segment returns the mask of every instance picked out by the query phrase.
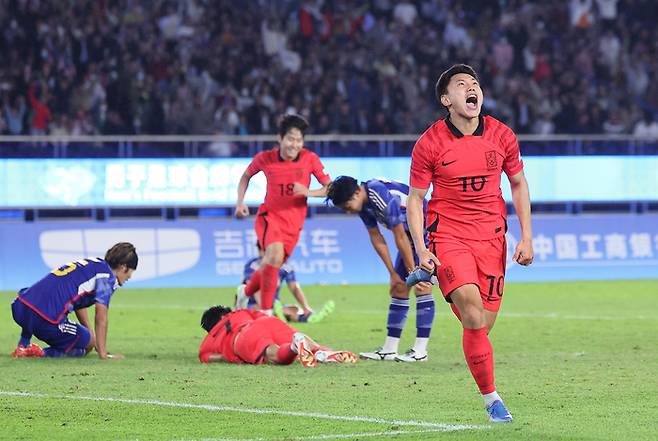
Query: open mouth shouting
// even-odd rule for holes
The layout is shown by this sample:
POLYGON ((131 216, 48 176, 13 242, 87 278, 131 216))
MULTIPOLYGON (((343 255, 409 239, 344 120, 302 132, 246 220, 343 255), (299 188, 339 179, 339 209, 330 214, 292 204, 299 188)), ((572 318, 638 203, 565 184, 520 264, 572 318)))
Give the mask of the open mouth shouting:
POLYGON ((466 108, 469 110, 477 110, 478 106, 478 97, 476 93, 469 93, 466 97, 466 108))

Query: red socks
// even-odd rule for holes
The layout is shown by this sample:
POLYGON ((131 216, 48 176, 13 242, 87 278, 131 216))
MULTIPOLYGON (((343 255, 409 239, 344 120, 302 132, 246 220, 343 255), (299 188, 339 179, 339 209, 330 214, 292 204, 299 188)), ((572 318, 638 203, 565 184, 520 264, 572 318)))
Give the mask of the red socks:
POLYGON ((482 395, 487 394, 495 391, 494 378, 494 367, 493 350, 488 336, 486 326, 479 329, 463 329, 463 351, 469 368, 482 395))
POLYGON ((252 297, 260 288, 261 280, 261 270, 259 269, 253 273, 247 284, 245 288, 245 293, 248 297, 252 297))
POLYGON ((272 309, 275 294, 278 283, 278 274, 279 268, 268 264, 267 264, 260 267, 261 277, 261 309, 264 310, 272 309))
POLYGON ((287 365, 293 363, 297 356, 297 354, 291 350, 291 343, 287 343, 280 346, 277 352, 276 357, 278 364, 287 365))

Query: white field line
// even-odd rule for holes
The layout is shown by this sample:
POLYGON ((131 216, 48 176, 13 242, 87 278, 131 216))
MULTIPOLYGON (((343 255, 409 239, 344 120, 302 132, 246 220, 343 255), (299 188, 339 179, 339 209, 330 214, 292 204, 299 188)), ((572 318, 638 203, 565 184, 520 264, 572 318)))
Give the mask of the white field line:
POLYGON ((124 404, 137 404, 157 406, 197 409, 221 412, 231 412, 257 414, 266 414, 295 417, 301 417, 356 422, 386 424, 395 426, 422 427, 432 428, 441 431, 469 430, 486 428, 488 426, 470 425, 453 425, 420 421, 396 420, 368 417, 354 417, 311 412, 307 412, 276 410, 227 406, 160 401, 156 400, 126 399, 107 397, 92 397, 69 395, 52 395, 40 393, 8 391, 0 391, 0 396, 28 397, 57 399, 123 403, 124 404))
POLYGON ((205 438, 197 440, 189 439, 174 440, 177 441, 277 441, 281 440, 308 441, 322 440, 343 439, 371 437, 398 436, 397 435, 432 433, 446 432, 465 429, 454 429, 450 430, 442 429, 427 429, 425 430, 415 430, 405 431, 401 430, 373 432, 342 434, 324 434, 304 436, 289 436, 282 438, 278 437, 272 438, 250 438, 246 439, 242 438, 205 438))
MULTIPOLYGON (((548 313, 510 312, 503 312, 499 313, 500 317, 523 318, 539 318, 569 320, 594 320, 615 321, 638 320, 658 320, 658 316, 648 316, 644 315, 630 316, 607 316, 585 315, 575 315, 546 312, 548 313)), ((135 309, 155 309, 178 310, 197 310, 202 311, 207 309, 207 306, 186 305, 176 304, 153 305, 143 304, 112 304, 112 308, 135 309)), ((383 310, 345 310, 341 312, 371 315, 385 315, 387 311, 383 310)), ((336 314, 340 314, 339 310, 336 314)))

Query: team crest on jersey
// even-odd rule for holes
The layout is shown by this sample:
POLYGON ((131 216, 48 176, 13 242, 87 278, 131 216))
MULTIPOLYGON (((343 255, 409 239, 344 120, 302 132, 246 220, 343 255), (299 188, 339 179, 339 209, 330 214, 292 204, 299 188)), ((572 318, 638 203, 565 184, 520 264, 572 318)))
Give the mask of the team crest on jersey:
POLYGON ((302 169, 298 168, 296 170, 296 179, 302 179, 303 175, 303 173, 302 169))
POLYGON ((485 153, 485 157, 487 165, 487 170, 493 170, 497 169, 498 166, 497 161, 497 155, 495 151, 488 151, 485 153))
POLYGON ((454 271, 452 267, 453 266, 449 266, 445 269, 445 273, 449 283, 452 283, 456 278, 454 271))

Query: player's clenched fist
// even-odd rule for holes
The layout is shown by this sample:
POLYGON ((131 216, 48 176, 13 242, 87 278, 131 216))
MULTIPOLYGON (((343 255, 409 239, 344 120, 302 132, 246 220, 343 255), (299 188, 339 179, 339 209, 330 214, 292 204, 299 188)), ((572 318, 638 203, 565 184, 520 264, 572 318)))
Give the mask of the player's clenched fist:
POLYGON ((521 240, 517 245, 512 259, 521 265, 525 266, 530 265, 533 261, 534 256, 534 252, 531 240, 521 240))
POLYGON ((428 272, 433 273, 436 268, 441 265, 439 259, 432 253, 427 249, 418 251, 419 262, 419 266, 428 272))
POLYGON ((249 210, 247 206, 243 204, 236 205, 235 216, 240 219, 247 217, 249 214, 249 210))

